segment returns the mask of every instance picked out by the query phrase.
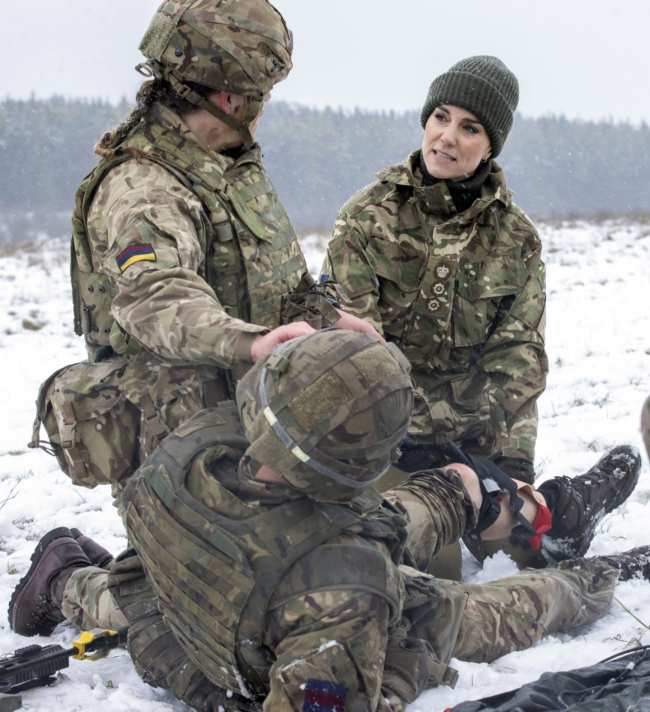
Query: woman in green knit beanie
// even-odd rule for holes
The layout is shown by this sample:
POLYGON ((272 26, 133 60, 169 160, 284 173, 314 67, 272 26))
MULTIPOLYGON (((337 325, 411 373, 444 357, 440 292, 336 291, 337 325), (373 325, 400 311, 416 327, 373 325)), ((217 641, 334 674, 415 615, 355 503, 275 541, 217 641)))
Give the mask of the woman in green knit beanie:
POLYGON ((490 157, 495 158, 500 153, 511 128, 519 96, 517 79, 501 60, 488 56, 478 56, 461 60, 432 82, 421 113, 421 124, 425 131, 422 147, 423 166, 433 178, 456 181, 470 178, 490 157))
POLYGON ((376 181, 348 200, 337 219, 323 271, 332 284, 343 309, 370 321, 387 339, 398 344, 412 363, 417 396, 409 438, 401 463, 404 469, 440 464, 440 445, 450 440, 472 454, 493 458, 504 471, 520 480, 532 482, 537 422, 536 400, 545 388, 547 361, 544 348, 545 290, 540 241, 534 226, 513 201, 496 158, 504 147, 518 102, 518 83, 514 74, 497 57, 477 56, 463 59, 432 81, 421 113, 422 145, 401 164, 382 170, 376 181))

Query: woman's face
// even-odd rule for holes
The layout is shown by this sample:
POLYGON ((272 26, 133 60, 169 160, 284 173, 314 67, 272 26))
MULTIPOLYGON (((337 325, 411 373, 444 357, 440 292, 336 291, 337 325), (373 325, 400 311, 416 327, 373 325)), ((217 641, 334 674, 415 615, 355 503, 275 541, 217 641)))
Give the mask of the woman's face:
POLYGON ((490 141, 485 129, 474 114, 457 106, 443 104, 435 108, 425 126, 422 144, 422 155, 428 172, 435 178, 443 180, 455 180, 464 178, 473 174, 482 160, 488 160, 490 153, 490 141))

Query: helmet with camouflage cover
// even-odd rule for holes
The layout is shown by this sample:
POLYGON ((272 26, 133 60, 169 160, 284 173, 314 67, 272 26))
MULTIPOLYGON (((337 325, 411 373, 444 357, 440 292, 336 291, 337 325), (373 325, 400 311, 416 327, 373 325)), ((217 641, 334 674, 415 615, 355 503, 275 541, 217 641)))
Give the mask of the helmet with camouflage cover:
POLYGON ((295 488, 314 499, 329 501, 347 501, 379 479, 390 465, 399 445, 406 436, 413 403, 413 391, 408 361, 395 345, 383 343, 363 333, 338 330, 326 330, 292 340, 253 367, 237 386, 237 401, 242 423, 250 444, 245 456, 258 465, 268 465, 295 488))
POLYGON ((165 0, 160 6, 141 42, 140 49, 148 61, 143 65, 137 65, 140 71, 166 80, 178 94, 191 103, 205 109, 240 132, 246 144, 253 143, 248 126, 259 113, 264 100, 275 84, 284 79, 292 68, 291 54, 293 46, 292 35, 279 11, 266 0, 165 0), (215 107, 187 83, 197 84, 213 90, 222 90, 245 96, 248 100, 245 114, 239 121, 215 107))

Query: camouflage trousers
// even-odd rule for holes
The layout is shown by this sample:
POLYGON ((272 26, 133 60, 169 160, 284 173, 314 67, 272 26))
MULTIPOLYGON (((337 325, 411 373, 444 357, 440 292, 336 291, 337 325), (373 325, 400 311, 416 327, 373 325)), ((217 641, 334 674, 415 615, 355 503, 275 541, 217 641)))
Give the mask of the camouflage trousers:
POLYGON ((109 574, 107 570, 92 566, 76 569, 69 578, 64 591, 62 605, 62 612, 66 619, 79 628, 85 630, 96 628, 104 628, 119 629, 127 626, 127 619, 121 610, 108 586, 109 574))
MULTIPOLYGON (((441 659, 457 658, 465 661, 490 662, 508 653, 530 647, 546 635, 565 632, 598 619, 609 609, 616 581, 616 572, 596 559, 584 559, 577 565, 541 571, 529 569, 507 578, 484 584, 469 584, 440 580, 436 582, 438 596, 427 605, 419 605, 412 615, 406 612, 413 623, 411 634, 428 641, 441 659)), ((76 570, 71 576, 64 591, 63 612, 67 619, 83 629, 98 628, 120 628, 127 625, 127 620, 108 587, 109 572, 94 566, 76 570)))
MULTIPOLYGON (((457 541, 467 528, 472 526, 475 512, 458 477, 435 472, 413 475, 407 483, 386 493, 389 499, 402 505, 409 515, 407 544, 415 570, 406 571, 407 600, 404 613, 412 621, 412 634, 429 642, 441 661, 454 657, 469 661, 490 661, 510 652, 530 647, 545 635, 569 630, 597 619, 607 611, 611 602, 616 581, 616 571, 596 558, 564 563, 561 567, 543 570, 527 569, 516 575, 486 584, 465 584, 453 581, 436 580, 436 596, 413 605, 408 596, 409 577, 427 569, 441 548, 457 541)), ((109 572, 94 567, 87 567, 73 572, 64 591, 63 613, 72 621, 85 627, 122 627, 126 620, 109 588, 109 572)))
MULTIPOLYGON (((577 562, 566 562, 560 568, 526 569, 516 575, 485 584, 466 584, 456 581, 437 579, 436 586, 439 598, 429 608, 417 607, 415 615, 406 614, 414 623, 413 634, 428 641, 442 661, 453 657, 467 661, 488 662, 513 651, 531 647, 545 635, 565 631, 596 620, 608 610, 613 596, 617 573, 606 564, 594 559, 584 559, 577 562)), ((439 553, 459 540, 466 530, 472 528, 476 514, 458 476, 432 471, 426 474, 412 474, 407 483, 386 492, 385 496, 393 502, 399 502, 408 513, 407 548, 418 571, 434 571, 439 553)))
POLYGON ((485 584, 469 584, 440 580, 436 582, 440 598, 426 615, 419 614, 412 632, 428 641, 437 653, 470 662, 490 662, 506 654, 531 647, 546 635, 570 631, 582 625, 594 622, 607 612, 612 600, 617 577, 616 571, 596 559, 586 559, 573 569, 527 569, 509 577, 485 584))

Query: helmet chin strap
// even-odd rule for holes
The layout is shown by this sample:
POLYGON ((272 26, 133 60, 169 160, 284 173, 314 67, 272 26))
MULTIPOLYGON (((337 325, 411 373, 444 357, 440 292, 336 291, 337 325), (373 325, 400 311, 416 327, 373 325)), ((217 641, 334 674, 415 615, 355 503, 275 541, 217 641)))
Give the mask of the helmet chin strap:
POLYGON ((248 125, 236 119, 231 115, 224 111, 187 85, 179 80, 172 72, 167 72, 165 77, 176 93, 182 98, 194 105, 208 112, 237 132, 242 139, 243 143, 245 149, 249 149, 253 146, 255 142, 248 125))
POLYGON ((254 145, 255 141, 250 131, 249 126, 216 106, 177 77, 173 71, 154 61, 150 60, 148 62, 137 65, 136 70, 146 76, 153 76, 167 81, 176 93, 180 97, 197 107, 203 109, 236 131, 242 139, 244 148, 248 150, 254 145))

